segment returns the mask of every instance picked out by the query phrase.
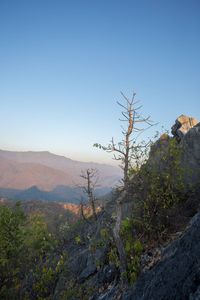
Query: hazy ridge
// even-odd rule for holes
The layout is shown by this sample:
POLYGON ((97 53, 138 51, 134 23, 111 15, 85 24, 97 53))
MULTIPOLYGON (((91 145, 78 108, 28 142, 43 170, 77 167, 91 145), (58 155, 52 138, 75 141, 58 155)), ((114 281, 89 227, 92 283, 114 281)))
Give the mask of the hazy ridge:
POLYGON ((34 152, 30 151, 26 152, 17 152, 0 150, 0 197, 5 197, 24 200, 49 200, 77 202, 80 197, 80 189, 77 189, 77 185, 84 184, 80 176, 81 172, 89 168, 95 168, 99 170, 99 187, 97 190, 97 195, 102 195, 110 191, 112 187, 118 183, 121 177, 121 170, 116 167, 104 164, 81 162, 72 160, 63 156, 56 155, 46 151, 42 152, 34 152))

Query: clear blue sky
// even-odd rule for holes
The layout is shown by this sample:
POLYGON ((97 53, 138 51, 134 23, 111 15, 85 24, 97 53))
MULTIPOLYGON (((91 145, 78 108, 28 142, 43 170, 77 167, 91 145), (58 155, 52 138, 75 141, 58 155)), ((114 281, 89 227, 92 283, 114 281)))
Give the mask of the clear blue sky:
POLYGON ((46 150, 80 160, 109 161, 107 155, 92 147, 94 142, 107 143, 112 136, 119 137, 120 127, 118 120, 121 112, 115 101, 120 99, 121 90, 129 97, 134 89, 143 106, 143 113, 151 115, 153 119, 169 129, 177 116, 183 113, 194 116, 200 120, 200 0, 194 0, 110 0, 92 1, 82 0, 53 0, 0 0, 0 148, 11 150, 46 150))

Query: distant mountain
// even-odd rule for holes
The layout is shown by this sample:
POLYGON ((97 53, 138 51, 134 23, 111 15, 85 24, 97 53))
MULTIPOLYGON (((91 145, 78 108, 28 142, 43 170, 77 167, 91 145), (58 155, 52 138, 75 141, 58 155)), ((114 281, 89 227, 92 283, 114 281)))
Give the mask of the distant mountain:
POLYGON ((31 187, 35 185, 44 190, 50 190, 58 185, 58 184, 69 185, 71 186, 73 183, 72 178, 69 173, 65 173, 56 169, 51 168, 47 166, 41 164, 31 163, 20 163, 0 157, 0 187, 8 188, 21 189, 25 189, 31 187))
MULTIPOLYGON (((12 189, 4 188, 0 188, 0 198, 3 198, 15 200, 23 200, 30 201, 34 200, 47 201, 61 202, 79 204, 81 198, 84 202, 85 201, 87 200, 86 196, 81 189, 75 188, 77 187, 57 186, 54 190, 50 191, 45 191, 41 190, 36 186, 32 186, 32 187, 24 190, 12 189)), ((111 192, 111 188, 98 188, 96 191, 96 197, 102 197, 102 196, 107 194, 107 193, 111 192)))
POLYGON ((53 154, 49 152, 16 152, 0 150, 0 197, 8 197, 12 198, 21 197, 21 199, 36 200, 50 200, 76 202, 79 197, 80 199, 80 191, 78 191, 76 186, 83 184, 82 178, 80 177, 81 171, 90 168, 95 168, 99 170, 99 184, 100 188, 96 191, 98 195, 103 195, 110 191, 112 187, 118 183, 121 177, 121 172, 120 168, 104 164, 75 161, 65 157, 53 154))

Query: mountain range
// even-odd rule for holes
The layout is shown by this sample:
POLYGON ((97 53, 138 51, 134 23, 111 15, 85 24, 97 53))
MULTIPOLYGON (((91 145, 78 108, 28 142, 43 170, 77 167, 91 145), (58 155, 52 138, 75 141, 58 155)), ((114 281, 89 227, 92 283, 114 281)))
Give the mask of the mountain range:
POLYGON ((110 191, 112 187, 118 183, 121 177, 121 172, 120 168, 111 165, 88 162, 82 162, 73 160, 62 156, 56 155, 47 151, 37 152, 30 151, 26 152, 19 152, 0 150, 0 197, 5 197, 26 200, 51 200, 72 202, 73 203, 79 201, 80 196, 83 196, 77 187, 84 184, 83 180, 80 176, 81 172, 89 168, 97 169, 99 173, 98 187, 97 191, 98 195, 102 195, 110 191))

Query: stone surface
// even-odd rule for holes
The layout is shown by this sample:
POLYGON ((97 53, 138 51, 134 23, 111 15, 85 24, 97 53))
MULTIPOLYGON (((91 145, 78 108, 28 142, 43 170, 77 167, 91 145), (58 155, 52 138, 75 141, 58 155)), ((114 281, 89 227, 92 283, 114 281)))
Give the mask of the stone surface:
POLYGON ((190 226, 183 236, 171 244, 166 250, 164 254, 164 259, 151 269, 152 270, 147 271, 141 275, 133 288, 125 292, 123 296, 123 300, 180 300, 193 299, 191 300, 199 299, 200 291, 200 213, 193 218, 190 226))
POLYGON ((200 182, 200 123, 198 123, 186 133, 182 140, 181 139, 181 143, 183 150, 183 154, 182 161, 185 172, 185 178, 186 184, 188 184, 194 186, 199 184, 200 182))
POLYGON ((176 119, 175 123, 172 127, 172 133, 175 137, 170 137, 166 134, 163 135, 152 145, 149 157, 148 164, 151 170, 154 166, 158 171, 163 172, 168 165, 168 161, 162 161, 162 157, 168 153, 168 149, 169 141, 175 138, 178 142, 178 147, 180 148, 181 156, 181 167, 183 174, 183 178, 186 190, 191 190, 195 188, 199 185, 200 181, 200 122, 198 123, 197 119, 183 115, 181 115, 176 119))
MULTIPOLYGON (((119 274, 115 266, 109 264, 108 261, 109 242, 102 240, 101 229, 106 229, 105 224, 108 225, 111 221, 110 215, 103 211, 99 213, 98 221, 91 223, 84 222, 80 228, 74 232, 74 237, 66 242, 66 249, 68 256, 68 258, 65 263, 63 270, 59 276, 56 286, 53 299, 56 300, 62 299, 62 293, 71 288, 75 294, 78 293, 78 289, 82 287, 92 295, 91 299, 97 299, 99 291, 104 292, 114 280, 114 283, 119 274), (77 235, 81 235, 82 244, 77 244, 74 239, 77 235)), ((69 298, 75 300, 81 299, 78 297, 76 298, 69 298)))
POLYGON ((198 124, 198 120, 192 117, 191 117, 184 115, 180 115, 176 120, 174 125, 172 126, 171 131, 173 135, 174 136, 176 137, 179 142, 189 130, 197 124, 198 124))

